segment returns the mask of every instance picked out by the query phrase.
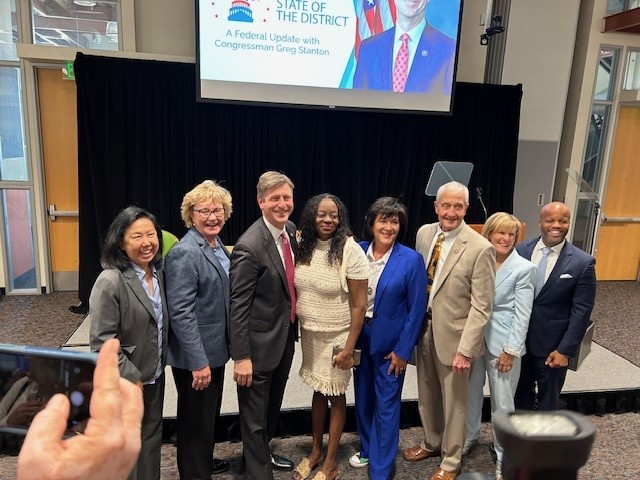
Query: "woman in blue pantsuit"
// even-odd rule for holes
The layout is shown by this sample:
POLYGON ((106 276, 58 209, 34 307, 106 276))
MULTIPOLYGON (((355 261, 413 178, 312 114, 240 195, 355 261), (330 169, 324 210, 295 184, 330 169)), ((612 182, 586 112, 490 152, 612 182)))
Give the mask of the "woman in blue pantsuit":
POLYGON ((360 451, 350 458, 350 464, 356 468, 369 466, 370 478, 374 480, 387 480, 391 477, 399 440, 401 396, 407 362, 417 341, 423 325, 426 303, 426 274, 424 260, 420 254, 398 242, 406 233, 408 221, 407 208, 395 198, 383 197, 376 200, 369 208, 365 217, 364 236, 366 241, 360 243, 370 261, 370 272, 367 311, 365 315, 365 323, 356 346, 362 350, 361 363, 355 370, 354 376, 357 423, 361 446, 360 451))

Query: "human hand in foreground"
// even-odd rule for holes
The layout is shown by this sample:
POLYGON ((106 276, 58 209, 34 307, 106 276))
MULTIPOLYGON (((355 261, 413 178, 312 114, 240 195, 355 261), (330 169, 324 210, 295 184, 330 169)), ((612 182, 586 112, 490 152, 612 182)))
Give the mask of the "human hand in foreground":
POLYGON ((119 340, 110 339, 101 347, 94 374, 94 387, 90 403, 90 416, 84 434, 63 440, 70 411, 69 399, 63 394, 54 395, 43 410, 36 415, 28 431, 18 459, 17 480, 61 480, 82 479, 101 480, 126 479, 137 460, 141 447, 141 423, 144 409, 141 389, 127 380, 120 378, 118 367, 119 340))

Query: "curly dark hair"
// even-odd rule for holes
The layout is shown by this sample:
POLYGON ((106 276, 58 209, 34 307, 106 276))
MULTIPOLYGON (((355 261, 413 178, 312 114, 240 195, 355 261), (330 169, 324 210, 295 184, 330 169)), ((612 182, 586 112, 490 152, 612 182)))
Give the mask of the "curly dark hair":
POLYGON ((408 214, 406 206, 398 199, 393 197, 386 196, 379 198, 372 203, 365 215, 365 221, 363 229, 363 238, 369 241, 373 240, 373 226, 379 214, 383 220, 384 218, 397 216, 399 221, 399 226, 398 241, 402 241, 407 231, 408 225, 408 214))
POLYGON ((330 199, 335 203, 338 209, 339 223, 333 236, 331 236, 327 262, 331 266, 336 266, 341 265, 344 246, 348 237, 352 235, 347 209, 343 202, 336 196, 328 193, 323 193, 310 198, 305 204, 298 224, 301 234, 301 239, 296 254, 296 263, 309 265, 315 247, 318 239, 316 229, 316 216, 320 202, 325 199, 330 199))

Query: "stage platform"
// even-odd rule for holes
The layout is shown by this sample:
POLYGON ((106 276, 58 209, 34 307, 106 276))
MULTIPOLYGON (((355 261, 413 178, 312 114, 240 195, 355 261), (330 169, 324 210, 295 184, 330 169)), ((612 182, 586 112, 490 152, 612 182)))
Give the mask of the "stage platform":
MULTIPOLYGON (((639 411, 640 407, 640 368, 616 354, 594 342, 591 352, 577 371, 568 371, 562 397, 568 408, 586 413, 603 414, 609 412, 639 411)), ((281 434, 286 435, 307 434, 310 430, 310 407, 312 390, 303 383, 298 374, 301 363, 301 350, 297 347, 282 407, 281 424, 281 434)), ((236 438, 239 434, 237 424, 238 407, 235 383, 232 378, 233 365, 230 361, 225 368, 225 381, 221 411, 222 419, 216 436, 222 439, 236 438)), ((403 392, 403 427, 418 425, 416 371, 414 366, 408 365, 403 392)), ((176 392, 170 368, 166 368, 166 391, 164 407, 164 415, 168 432, 173 431, 172 424, 176 414, 176 392)), ((86 319, 69 338, 63 348, 82 350, 88 350, 89 334, 89 321, 86 319)), ((354 402, 354 392, 352 383, 347 391, 347 402, 351 407, 354 402)), ((354 429, 353 415, 349 415, 347 430, 354 429)), ((485 399, 485 420, 488 416, 488 399, 485 399)), ((485 395, 489 394, 485 385, 485 395)))

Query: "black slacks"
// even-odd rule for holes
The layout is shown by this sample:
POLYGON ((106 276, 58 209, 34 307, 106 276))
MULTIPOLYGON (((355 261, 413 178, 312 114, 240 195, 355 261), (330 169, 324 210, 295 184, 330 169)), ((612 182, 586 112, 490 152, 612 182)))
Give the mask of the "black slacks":
POLYGON ((515 407, 516 409, 550 411, 558 409, 560 395, 566 376, 567 368, 549 368, 545 363, 546 357, 539 357, 526 353, 522 358, 520 379, 516 390, 515 399, 515 407))
POLYGON ((270 457, 269 441, 276 433, 281 405, 293 358, 294 348, 295 329, 291 328, 285 349, 279 364, 274 370, 266 372, 253 371, 251 387, 237 387, 240 415, 240 422, 244 453, 247 480, 273 480, 273 475, 270 457))
POLYGON ((163 372, 154 384, 144 385, 143 390, 144 415, 142 421, 141 435, 142 445, 137 464, 129 475, 128 480, 160 480, 161 450, 163 418, 163 405, 165 386, 165 376, 163 372))
POLYGON ((196 390, 192 388, 192 372, 188 370, 174 367, 172 369, 178 395, 176 430, 177 438, 177 461, 180 480, 210 480, 212 468, 213 449, 215 444, 214 437, 215 423, 219 415, 223 388, 224 374, 224 366, 211 369, 211 382, 208 387, 203 390, 196 390))

